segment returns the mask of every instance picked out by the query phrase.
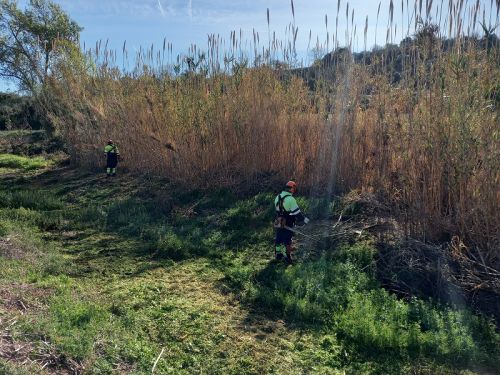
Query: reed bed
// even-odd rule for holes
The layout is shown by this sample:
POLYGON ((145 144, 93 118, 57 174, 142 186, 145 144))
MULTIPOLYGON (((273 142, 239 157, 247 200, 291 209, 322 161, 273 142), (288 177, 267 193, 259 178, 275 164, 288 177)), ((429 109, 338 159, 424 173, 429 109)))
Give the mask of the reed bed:
MULTIPOLYGON (((500 189, 500 127, 499 123, 500 51, 493 20, 498 20, 498 4, 491 4, 492 15, 486 14, 479 3, 418 1, 413 5, 401 1, 401 24, 397 26, 398 5, 390 4, 385 48, 353 55, 352 46, 358 38, 353 9, 338 0, 334 33, 324 17, 328 40, 315 46, 331 52, 308 68, 298 67, 296 45, 298 31, 293 20, 287 30, 288 40, 278 41, 270 28, 267 37, 254 32, 250 41, 245 41, 241 32, 234 31, 227 41, 216 35, 208 36, 208 50, 203 51, 193 44, 185 56, 173 56, 171 44, 165 40, 160 51, 151 46, 138 52, 132 69, 127 70, 128 54, 125 42, 121 55, 100 43, 58 67, 58 78, 51 80, 51 119, 69 144, 72 161, 83 168, 100 168, 103 161, 102 148, 108 138, 115 140, 124 158, 122 164, 134 172, 162 176, 187 186, 239 186, 253 183, 264 175, 284 180, 294 176, 302 188, 316 195, 329 195, 355 189, 377 193, 387 198, 404 218, 407 233, 431 241, 450 241, 453 237, 476 249, 481 249, 485 264, 498 266, 500 242, 500 189), (345 16, 348 26, 344 33, 338 30, 338 19, 345 16), (401 35, 409 35, 398 46, 389 43, 401 35), (432 23, 439 18, 441 29, 432 23), (484 35, 473 34, 482 29, 484 35)), ((367 16, 362 37, 366 43, 369 20, 367 16)), ((292 3, 292 18, 296 14, 292 3)))

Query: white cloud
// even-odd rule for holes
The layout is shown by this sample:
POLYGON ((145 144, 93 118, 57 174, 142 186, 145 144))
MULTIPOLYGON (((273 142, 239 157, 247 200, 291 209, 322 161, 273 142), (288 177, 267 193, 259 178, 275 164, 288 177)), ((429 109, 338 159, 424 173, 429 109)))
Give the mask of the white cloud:
POLYGON ((165 17, 165 12, 162 5, 161 0, 157 0, 158 4, 158 8, 162 16, 165 17))

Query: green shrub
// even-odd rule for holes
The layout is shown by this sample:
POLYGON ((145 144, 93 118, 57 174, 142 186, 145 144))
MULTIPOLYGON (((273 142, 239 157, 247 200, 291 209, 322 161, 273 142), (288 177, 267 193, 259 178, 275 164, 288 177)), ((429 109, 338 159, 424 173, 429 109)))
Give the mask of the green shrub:
POLYGON ((5 225, 10 226, 15 225, 13 226, 26 225, 35 226, 40 218, 41 214, 38 212, 30 209, 22 208, 15 209, 0 209, 0 218, 5 221, 5 225))
POLYGON ((0 237, 6 236, 10 231, 10 226, 8 222, 4 220, 0 219, 0 237))
POLYGON ((317 219, 326 218, 331 215, 329 204, 330 200, 326 198, 311 198, 307 199, 302 197, 298 197, 297 202, 299 206, 306 216, 307 215, 310 219, 317 219))
POLYGON ((190 253, 191 248, 187 245, 186 241, 184 241, 178 236, 174 233, 170 231, 166 235, 159 239, 157 246, 157 253, 159 257, 164 258, 175 260, 183 260, 189 258, 191 254, 190 253))
POLYGON ((230 190, 221 188, 207 194, 207 196, 200 200, 196 207, 197 209, 204 210, 208 210, 221 209, 228 208, 236 202, 236 198, 234 194, 230 190))
POLYGON ((44 231, 52 231, 59 230, 63 229, 66 225, 64 218, 64 213, 61 211, 57 211, 53 212, 46 212, 43 216, 42 214, 37 224, 40 229, 44 231))
POLYGON ((224 215, 225 226, 229 229, 235 230, 242 229, 257 229, 270 224, 274 216, 273 196, 267 194, 260 194, 248 200, 238 202, 232 207, 227 210, 224 215))
MULTIPOLYGON (((260 291, 252 282, 252 279, 254 272, 252 265, 247 262, 245 262, 240 258, 232 258, 229 254, 227 259, 223 259, 225 274, 225 281, 234 289, 243 292, 249 296, 249 301, 255 301, 260 291)), ((277 308, 281 307, 278 305, 272 305, 273 300, 266 304, 267 308, 271 306, 277 308)))
MULTIPOLYGON (((500 336, 496 334, 494 326, 483 319, 465 311, 457 311, 416 299, 409 301, 401 300, 380 287, 373 272, 369 272, 375 265, 373 261, 377 250, 369 243, 361 242, 350 246, 344 245, 314 261, 296 264, 292 267, 287 267, 282 263, 269 262, 262 270, 256 272, 255 266, 241 258, 225 261, 226 282, 243 296, 247 301, 270 313, 273 317, 280 316, 296 323, 305 323, 326 327, 339 338, 344 346, 361 358, 383 364, 395 359, 399 365, 424 359, 451 367, 466 367, 476 363, 487 368, 496 368, 500 362, 500 336)), ((387 367, 382 366, 380 371, 387 367)))
POLYGON ((122 233, 134 236, 140 235, 144 225, 150 223, 152 219, 145 204, 133 198, 131 198, 117 202, 110 206, 107 212, 107 229, 119 230, 122 233))
POLYGON ((253 207, 250 202, 246 201, 237 204, 237 205, 231 208, 226 211, 225 219, 228 227, 232 229, 242 229, 246 228, 251 225, 252 221, 252 211, 253 207))
POLYGON ((0 374, 5 375, 29 375, 33 374, 38 370, 34 367, 28 367, 28 366, 20 368, 13 364, 1 358, 0 359, 0 374))
POLYGON ((87 206, 89 207, 84 207, 77 210, 71 211, 68 212, 68 216, 71 220, 73 225, 76 227, 101 227, 105 225, 107 215, 104 209, 94 206, 87 206))
POLYGON ((69 264, 65 260, 62 255, 58 253, 53 251, 52 253, 46 254, 41 267, 42 275, 43 277, 50 276, 55 276, 62 275, 67 273, 69 264))
POLYGON ((340 246, 338 250, 336 250, 335 258, 337 262, 338 261, 349 262, 364 270, 373 264, 375 255, 376 255, 377 251, 374 246, 367 242, 358 242, 351 246, 345 245, 340 246))
POLYGON ((225 238, 223 232, 219 231, 213 231, 215 232, 208 233, 208 237, 201 239, 202 243, 205 247, 213 249, 220 248, 225 246, 225 238))
POLYGON ((22 207, 20 208, 0 210, 0 219, 4 219, 4 225, 8 227, 15 227, 24 226, 37 227, 41 230, 59 230, 65 227, 67 224, 64 219, 64 212, 58 210, 50 212, 41 212, 31 209, 22 207))
POLYGON ((280 310, 286 317, 298 322, 317 322, 328 323, 331 319, 331 312, 341 309, 348 304, 350 294, 368 287, 370 281, 366 274, 362 272, 354 265, 350 263, 336 263, 325 257, 313 262, 297 264, 290 268, 285 268, 280 264, 271 264, 256 275, 258 290, 255 296, 255 302, 266 307, 280 310))
POLYGON ((398 299, 383 289, 378 289, 365 292, 357 292, 350 296, 348 306, 344 311, 335 315, 337 335, 355 350, 371 357, 390 356, 401 358, 408 356, 414 359, 424 357, 433 358, 439 362, 463 366, 474 364, 496 366, 500 363, 499 338, 494 332, 494 326, 486 324, 482 319, 464 311, 455 311, 450 309, 433 307, 429 303, 416 300, 406 302, 398 299))

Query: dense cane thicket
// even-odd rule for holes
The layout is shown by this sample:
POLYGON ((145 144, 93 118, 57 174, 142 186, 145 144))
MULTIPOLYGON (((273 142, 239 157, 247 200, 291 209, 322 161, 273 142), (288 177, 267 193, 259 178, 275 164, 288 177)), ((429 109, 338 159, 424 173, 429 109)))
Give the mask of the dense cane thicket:
MULTIPOLYGON (((454 240, 463 251, 479 251, 483 264, 497 265, 500 242, 499 188, 500 156, 499 96, 500 76, 498 39, 492 29, 485 28, 485 37, 464 37, 460 7, 451 7, 448 16, 453 38, 443 39, 436 25, 421 21, 414 35, 397 46, 355 55, 347 48, 338 48, 309 68, 291 69, 295 48, 293 42, 284 45, 274 40, 269 49, 261 47, 258 35, 254 35, 254 63, 250 65, 235 33, 231 34, 228 50, 223 52, 221 38, 209 37, 209 50, 203 53, 192 47, 188 56, 174 61, 169 43, 159 51, 152 49, 140 52, 135 70, 128 74, 116 68, 116 53, 97 46, 84 57, 70 52, 68 62, 59 65, 58 78, 51 80, 52 120, 68 141, 73 162, 83 167, 98 168, 102 162, 102 148, 108 138, 116 140, 124 157, 123 165, 133 171, 164 176, 184 184, 203 186, 208 179, 211 186, 233 186, 238 183, 251 183, 264 174, 286 179, 292 176, 313 193, 326 195, 356 189, 380 193, 393 203, 405 219, 407 233, 431 240, 454 240), (281 51, 286 63, 277 63, 271 59, 281 51)), ((292 36, 298 31, 291 25, 292 36)), ((470 23, 478 21, 470 15, 470 23)))

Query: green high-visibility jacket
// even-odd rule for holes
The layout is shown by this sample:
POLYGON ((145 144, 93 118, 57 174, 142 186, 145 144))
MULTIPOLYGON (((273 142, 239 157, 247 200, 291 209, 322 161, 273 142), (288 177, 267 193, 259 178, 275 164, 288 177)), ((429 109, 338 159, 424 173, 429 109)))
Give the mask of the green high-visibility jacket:
POLYGON ((104 149, 104 151, 106 154, 110 153, 114 153, 118 155, 119 155, 119 151, 115 144, 111 145, 106 145, 104 149))
POLYGON ((301 212, 295 199, 291 193, 286 191, 282 191, 275 199, 274 203, 275 205, 276 211, 278 215, 282 214, 286 216, 295 216, 300 214, 301 212), (279 202, 281 197, 283 205, 284 212, 280 212, 279 202))

